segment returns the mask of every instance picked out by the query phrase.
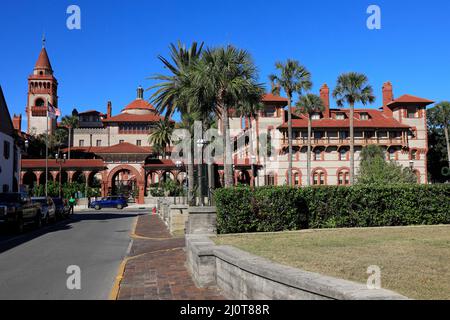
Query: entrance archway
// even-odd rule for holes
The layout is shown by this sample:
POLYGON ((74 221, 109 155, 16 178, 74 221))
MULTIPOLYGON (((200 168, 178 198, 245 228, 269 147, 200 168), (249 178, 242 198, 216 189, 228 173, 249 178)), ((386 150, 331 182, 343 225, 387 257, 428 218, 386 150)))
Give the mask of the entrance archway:
POLYGON ((136 199, 136 203, 142 204, 144 200, 144 180, 142 176, 137 169, 129 165, 122 165, 115 168, 109 173, 108 180, 108 192, 112 195, 122 195, 128 198, 136 199))

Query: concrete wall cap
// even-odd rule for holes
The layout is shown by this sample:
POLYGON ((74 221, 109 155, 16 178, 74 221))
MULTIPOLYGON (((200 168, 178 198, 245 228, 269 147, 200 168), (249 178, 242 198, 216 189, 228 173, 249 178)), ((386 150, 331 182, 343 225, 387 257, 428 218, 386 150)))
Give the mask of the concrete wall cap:
POLYGON ((275 263, 267 259, 259 257, 238 249, 231 246, 216 246, 213 251, 216 257, 245 271, 288 286, 299 289, 329 298, 343 300, 359 300, 374 299, 397 300, 409 299, 390 290, 381 289, 377 290, 370 290, 365 285, 354 282, 305 271, 275 263))
POLYGON ((214 214, 217 212, 216 207, 208 207, 204 206, 206 207, 189 207, 188 212, 190 214, 214 214))

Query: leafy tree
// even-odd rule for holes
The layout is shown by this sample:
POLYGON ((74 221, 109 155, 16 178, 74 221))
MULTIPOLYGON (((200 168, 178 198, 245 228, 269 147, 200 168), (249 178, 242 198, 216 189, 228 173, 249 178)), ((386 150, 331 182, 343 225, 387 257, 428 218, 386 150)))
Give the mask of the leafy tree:
POLYGON ((166 119, 157 122, 156 126, 151 132, 149 136, 149 141, 150 145, 154 146, 157 150, 161 150, 164 158, 165 158, 167 153, 167 149, 170 149, 172 136, 174 128, 174 123, 166 119))
POLYGON ((232 154, 233 146, 231 142, 229 120, 230 114, 235 111, 237 106, 245 104, 256 104, 260 101, 264 91, 262 84, 257 83, 258 72, 250 55, 247 51, 238 49, 232 46, 222 47, 208 49, 203 53, 202 58, 196 66, 193 73, 194 91, 194 97, 205 97, 222 120, 223 143, 225 147, 224 165, 225 185, 227 188, 234 184, 232 170, 232 154))
POLYGON ((337 100, 337 105, 341 107, 347 104, 350 106, 350 114, 349 118, 350 124, 350 182, 353 186, 355 179, 354 149, 354 105, 357 103, 361 103, 365 105, 369 103, 373 103, 375 99, 373 92, 372 86, 368 84, 368 79, 366 75, 354 72, 351 72, 340 75, 337 80, 337 85, 333 92, 333 97, 337 100))
POLYGON ((297 104, 296 104, 298 112, 301 114, 305 114, 308 118, 308 139, 307 162, 307 185, 309 186, 311 183, 311 146, 312 124, 312 115, 316 112, 322 112, 325 108, 322 100, 319 96, 312 94, 308 94, 301 97, 297 104))
POLYGON ((445 167, 445 158, 447 158, 447 168, 450 168, 450 143, 449 138, 450 116, 450 102, 444 101, 435 105, 434 107, 427 110, 427 117, 429 136, 429 150, 428 159, 429 171, 432 175, 432 180, 437 180, 442 182, 449 179, 449 177, 444 177, 442 173, 442 168, 445 167))
POLYGON ((413 184, 417 183, 417 177, 410 168, 406 168, 393 161, 386 162, 385 158, 385 154, 381 147, 374 145, 370 145, 363 148, 361 154, 361 160, 359 173, 357 179, 357 184, 362 185, 375 185, 406 184, 413 184))
MULTIPOLYGON (((199 107, 192 98, 193 87, 192 82, 194 65, 199 62, 203 49, 203 43, 198 45, 195 41, 188 50, 180 41, 177 46, 173 44, 170 45, 171 61, 161 56, 158 57, 166 69, 170 71, 170 75, 159 74, 152 77, 150 79, 160 81, 149 89, 157 89, 151 98, 157 109, 161 113, 166 113, 166 117, 171 117, 175 111, 180 112, 185 119, 185 123, 190 123, 186 119, 190 119, 190 115, 195 114, 200 117, 199 113, 205 109, 203 106, 207 105, 207 101, 200 101, 200 112, 199 107)), ((194 176, 194 169, 193 156, 194 150, 192 146, 188 161, 188 203, 193 204, 194 176)), ((193 126, 193 122, 189 127, 193 126)))
POLYGON ((303 92, 311 89, 312 85, 310 72, 296 60, 288 59, 285 63, 281 62, 277 62, 275 65, 276 69, 280 72, 280 75, 270 75, 269 78, 272 83, 273 93, 278 95, 281 87, 287 95, 288 101, 288 185, 291 185, 292 181, 292 153, 293 155, 292 146, 292 100, 295 93, 299 94, 301 96, 303 92))
POLYGON ((67 128, 68 132, 68 159, 71 159, 71 151, 72 141, 71 137, 73 136, 72 132, 74 128, 78 128, 79 124, 78 112, 74 109, 71 116, 66 116, 62 118, 61 123, 62 126, 67 128))

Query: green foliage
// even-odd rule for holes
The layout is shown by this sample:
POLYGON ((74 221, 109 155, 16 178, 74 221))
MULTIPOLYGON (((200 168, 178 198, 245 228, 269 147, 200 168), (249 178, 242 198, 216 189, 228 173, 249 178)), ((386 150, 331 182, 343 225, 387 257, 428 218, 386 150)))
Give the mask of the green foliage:
MULTIPOLYGON (((86 187, 86 183, 81 183, 74 182, 70 183, 63 183, 61 191, 63 198, 67 199, 76 194, 80 191, 84 196, 91 197, 100 197, 101 193, 99 188, 91 187, 86 187)), ((59 183, 57 182, 49 181, 47 186, 48 190, 48 197, 59 197, 59 183)), ((45 196, 45 185, 35 185, 31 191, 31 196, 36 197, 41 197, 45 196)))
POLYGON ((149 189, 150 195, 153 197, 162 197, 166 196, 175 197, 184 195, 184 191, 182 186, 176 182, 170 179, 169 178, 166 182, 162 181, 159 183, 153 184, 149 189))
POLYGON ((306 228, 335 228, 392 226, 450 224, 450 185, 412 185, 334 187, 329 186, 323 187, 294 188, 284 187, 266 187, 254 189, 248 188, 229 188, 217 190, 215 194, 215 199, 218 213, 217 222, 219 233, 273 232, 306 228))
POLYGON ((417 177, 410 168, 406 168, 395 162, 391 161, 388 162, 384 160, 385 155, 381 147, 374 145, 370 145, 362 149, 360 169, 357 179, 357 184, 364 185, 371 185, 376 184, 380 185, 403 184, 413 184, 417 183, 417 177))
POLYGON ((450 176, 445 173, 449 171, 442 171, 449 166, 448 151, 450 144, 446 135, 446 130, 448 135, 450 123, 450 102, 444 101, 427 110, 428 140, 429 146, 429 150, 427 157, 428 172, 430 176, 430 180, 434 182, 442 182, 450 181, 450 176))

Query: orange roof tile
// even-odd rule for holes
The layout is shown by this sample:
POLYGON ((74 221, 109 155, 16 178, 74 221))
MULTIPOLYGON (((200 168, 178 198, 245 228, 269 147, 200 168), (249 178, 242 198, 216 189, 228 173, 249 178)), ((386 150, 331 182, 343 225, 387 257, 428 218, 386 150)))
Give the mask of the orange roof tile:
MULTIPOLYGON (((104 168, 105 164, 103 160, 99 159, 71 159, 66 161, 66 162, 61 164, 63 168, 104 168)), ((23 168, 27 169, 44 168, 46 167, 46 163, 45 159, 22 159, 21 164, 23 168)), ((48 166, 51 168, 59 168, 60 164, 54 159, 48 159, 48 166)))
POLYGON ((44 69, 49 70, 51 71, 52 69, 49 58, 47 52, 45 48, 42 48, 35 66, 35 69, 44 69))
POLYGON ((155 113, 157 112, 155 108, 148 102, 146 100, 140 99, 136 99, 124 108, 123 111, 128 110, 137 110, 135 109, 144 110, 149 110, 154 112, 155 113))
POLYGON ((406 94, 398 98, 387 104, 388 106, 393 105, 399 103, 416 103, 431 104, 435 102, 433 101, 415 96, 406 94))
POLYGON ((282 103, 286 105, 287 105, 288 101, 288 99, 283 97, 274 95, 271 93, 265 93, 262 98, 262 102, 273 102, 282 103))
MULTIPOLYGON (((367 109, 358 109, 354 111, 356 115, 361 112, 366 112, 370 115, 368 120, 361 120, 355 117, 354 122, 354 128, 409 128, 409 126, 401 123, 394 119, 386 116, 379 110, 367 109)), ((343 120, 340 120, 328 118, 323 118, 319 120, 312 120, 312 128, 350 128, 350 122, 348 118, 349 114, 349 109, 332 109, 333 112, 342 112, 347 114, 347 118, 343 120)), ((295 128, 307 128, 308 124, 307 117, 304 115, 297 115, 298 118, 292 120, 292 126, 295 128)), ((287 128, 289 124, 285 123, 278 128, 287 128)))
POLYGON ((106 119, 101 120, 104 122, 157 122, 161 120, 165 118, 156 114, 148 114, 140 115, 123 113, 106 119))

